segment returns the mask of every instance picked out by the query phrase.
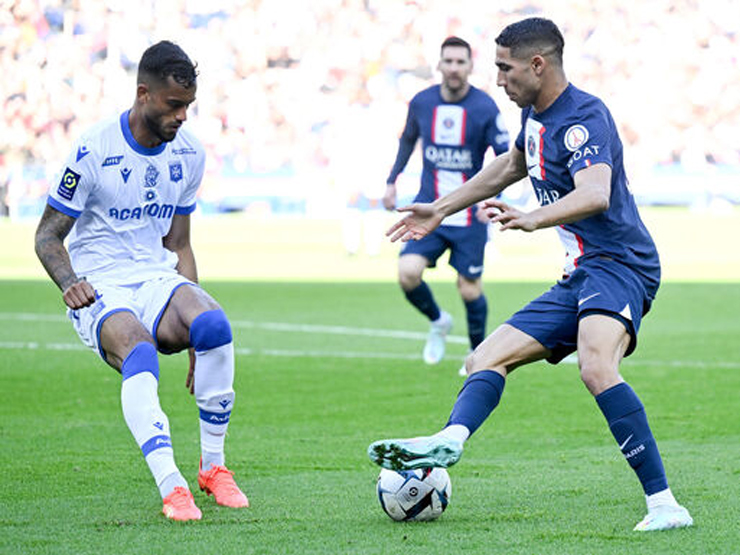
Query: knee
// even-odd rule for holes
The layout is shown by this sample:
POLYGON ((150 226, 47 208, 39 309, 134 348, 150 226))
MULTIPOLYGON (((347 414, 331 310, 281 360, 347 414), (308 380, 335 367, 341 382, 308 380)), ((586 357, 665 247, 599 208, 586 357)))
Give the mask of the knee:
POLYGON ((591 394, 595 396, 619 383, 621 380, 618 369, 611 364, 603 361, 596 357, 582 356, 579 355, 579 366, 581 378, 584 384, 591 394))
POLYGON ((138 374, 145 372, 151 373, 157 381, 159 377, 159 369, 157 353, 156 349, 152 343, 143 341, 135 345, 121 363, 120 368, 123 382, 138 374))
POLYGON ((505 365, 492 361, 490 357, 484 355, 484 354, 480 349, 476 349, 467 355, 464 362, 465 369, 468 376, 484 370, 491 370, 499 373, 506 377, 507 374, 507 370, 505 365))
POLYGON ((203 312, 194 319, 190 327, 190 344, 195 350, 200 352, 210 350, 231 343, 233 339, 231 327, 229 322, 223 310, 218 309, 203 312))
POLYGON ((408 292, 413 290, 417 288, 421 283, 422 279, 421 274, 414 272, 406 271, 408 270, 399 269, 398 278, 399 283, 403 291, 408 292))
POLYGON ((470 302, 479 298, 483 294, 481 280, 472 280, 466 279, 461 276, 458 276, 457 285, 460 295, 464 302, 470 302))

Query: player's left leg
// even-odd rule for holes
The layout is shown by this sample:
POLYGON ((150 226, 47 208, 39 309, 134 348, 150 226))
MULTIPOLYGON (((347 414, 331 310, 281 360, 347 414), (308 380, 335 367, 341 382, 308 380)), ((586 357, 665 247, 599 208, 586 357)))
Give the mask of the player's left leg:
MULTIPOLYGON (((466 310, 468 333, 470 345, 470 352, 474 351, 478 346, 486 337, 486 325, 488 310, 487 300, 482 288, 482 277, 470 278, 462 274, 458 274, 457 285, 466 310)), ((462 376, 467 375, 464 363, 459 372, 462 376)))
POLYGON ((225 467, 224 443, 235 395, 233 390, 234 370, 234 353, 231 326, 223 310, 205 291, 195 286, 183 286, 176 290, 163 314, 157 329, 157 337, 160 347, 166 350, 177 351, 190 346, 195 351, 194 392, 200 416, 201 440, 201 463, 198 479, 200 487, 209 494, 213 494, 218 504, 233 507, 248 507, 248 500, 235 483, 231 472, 225 467))
POLYGON ((581 376, 586 386, 594 396, 625 458, 635 472, 643 487, 647 499, 648 515, 634 529, 648 531, 690 526, 694 523, 687 510, 678 504, 669 488, 662 460, 648 421, 644 407, 635 392, 622 378, 619 372, 619 365, 629 346, 632 339, 622 320, 609 315, 598 313, 588 313, 580 319, 578 330, 578 353, 581 376))
POLYGON ((450 467, 461 458, 464 442, 479 428, 501 401, 507 374, 522 365, 548 356, 550 351, 530 335, 508 324, 502 324, 470 354, 466 362, 470 374, 459 392, 446 426, 435 435, 404 439, 391 439, 376 441, 369 446, 368 454, 372 461, 385 468, 401 470, 429 467, 450 467))

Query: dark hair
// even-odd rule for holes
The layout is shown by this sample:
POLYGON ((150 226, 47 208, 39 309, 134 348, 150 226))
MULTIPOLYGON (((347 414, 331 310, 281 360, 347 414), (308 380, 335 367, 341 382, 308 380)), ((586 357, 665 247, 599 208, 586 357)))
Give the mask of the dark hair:
POLYGON ((177 83, 185 88, 189 88, 195 85, 197 76, 196 66, 179 46, 172 42, 164 40, 150 46, 143 54, 138 67, 138 82, 164 84, 170 75, 177 83))
POLYGON ((463 47, 467 50, 469 58, 472 58, 472 52, 470 44, 466 41, 456 36, 450 36, 444 40, 440 48, 440 52, 446 47, 463 47))
POLYGON ((512 57, 520 57, 537 54, 546 55, 554 54, 561 65, 564 46, 564 39, 556 24, 546 18, 532 17, 508 25, 498 36, 495 40, 496 44, 503 47, 510 48, 512 57))

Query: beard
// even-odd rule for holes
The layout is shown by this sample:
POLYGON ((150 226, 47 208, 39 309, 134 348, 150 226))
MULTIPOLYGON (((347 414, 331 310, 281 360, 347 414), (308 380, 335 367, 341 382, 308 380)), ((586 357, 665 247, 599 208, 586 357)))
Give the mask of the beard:
POLYGON ((447 89, 455 93, 460 91, 465 88, 466 84, 465 79, 459 78, 452 78, 445 80, 445 84, 447 89))
POLYGON ((161 124, 159 120, 149 116, 145 116, 144 121, 149 131, 158 139, 162 142, 171 142, 175 137, 177 133, 177 129, 168 130, 163 126, 161 124))

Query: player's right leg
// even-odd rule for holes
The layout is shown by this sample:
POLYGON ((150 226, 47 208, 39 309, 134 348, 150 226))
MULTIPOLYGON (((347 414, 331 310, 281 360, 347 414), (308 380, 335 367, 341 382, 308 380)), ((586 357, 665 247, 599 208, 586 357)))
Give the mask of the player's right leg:
POLYGON ((368 447, 368 454, 372 461, 385 468, 399 470, 427 467, 448 467, 456 463, 462 454, 464 442, 477 430, 499 403, 505 384, 505 376, 519 366, 549 356, 550 351, 532 337, 508 324, 502 324, 468 357, 466 364, 470 373, 459 393, 447 424, 443 430, 432 436, 403 439, 392 439, 376 441, 368 447))
POLYGON ((198 475, 198 483, 201 489, 215 498, 217 504, 234 508, 248 507, 250 502, 235 482, 232 472, 226 467, 224 446, 235 397, 233 386, 235 366, 233 340, 231 326, 225 313, 214 299, 201 288, 189 284, 175 289, 157 327, 157 337, 160 347, 173 353, 191 346, 195 352, 193 389, 199 412, 201 436, 201 456, 198 475))
POLYGON ((453 322, 452 317, 446 312, 441 310, 437 304, 428 285, 422 278, 424 270, 430 263, 428 258, 420 254, 402 254, 399 259, 398 270, 399 283, 408 301, 430 320, 430 327, 423 353, 423 360, 428 364, 436 364, 441 361, 445 354, 446 338, 452 328, 453 322))
POLYGON ((107 362, 122 373, 121 402, 124 418, 143 454, 163 498, 163 513, 170 519, 184 521, 201 519, 201 513, 195 504, 186 481, 175 464, 170 434, 168 418, 161 408, 158 397, 158 387, 159 369, 157 353, 151 336, 133 313, 126 309, 109 314, 102 324, 100 334, 100 348, 107 362))
POLYGON ((648 512, 644 519, 634 527, 636 531, 652 531, 691 526, 694 522, 688 511, 677 503, 668 485, 666 474, 656 441, 649 425, 645 408, 636 393, 619 375, 619 364, 630 343, 631 336, 622 321, 606 314, 590 313, 581 318, 578 333, 579 364, 583 381, 596 400, 624 457, 637 476, 645 493, 648 512))

